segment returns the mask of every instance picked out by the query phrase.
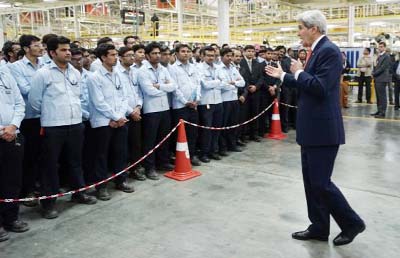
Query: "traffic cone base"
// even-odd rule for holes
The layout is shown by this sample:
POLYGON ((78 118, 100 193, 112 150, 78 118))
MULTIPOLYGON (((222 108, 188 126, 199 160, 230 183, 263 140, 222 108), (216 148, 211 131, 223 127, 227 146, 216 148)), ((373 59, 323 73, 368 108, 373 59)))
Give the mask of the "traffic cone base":
POLYGON ((272 117, 271 124, 271 128, 269 133, 264 135, 264 138, 279 140, 281 140, 287 138, 287 136, 286 135, 282 133, 281 126, 279 110, 279 106, 278 101, 276 98, 274 101, 275 102, 272 117))
POLYGON ((186 136, 184 120, 180 120, 181 123, 178 128, 178 135, 176 149, 175 167, 173 171, 170 171, 163 175, 166 177, 180 181, 184 181, 202 175, 199 171, 192 170, 191 162, 190 161, 190 156, 186 136))

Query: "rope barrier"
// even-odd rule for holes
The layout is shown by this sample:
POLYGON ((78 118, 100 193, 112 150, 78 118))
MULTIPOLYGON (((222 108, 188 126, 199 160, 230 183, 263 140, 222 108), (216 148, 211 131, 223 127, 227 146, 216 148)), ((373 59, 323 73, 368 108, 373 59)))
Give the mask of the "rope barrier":
MULTIPOLYGON (((112 180, 113 179, 126 172, 141 162, 150 155, 162 145, 176 130, 181 123, 182 122, 178 122, 178 123, 158 144, 146 154, 139 159, 134 163, 130 165, 121 171, 112 175, 108 178, 87 186, 74 190, 69 191, 64 193, 60 193, 52 195, 46 196, 35 197, 14 199, 0 199, 0 203, 6 203, 25 202, 39 200, 44 200, 58 198, 65 196, 70 195, 88 190, 96 187, 112 180)), ((205 129, 214 130, 227 130, 240 127, 247 124, 257 119, 274 105, 274 102, 270 104, 270 105, 257 115, 250 119, 242 123, 235 125, 224 127, 209 127, 196 124, 183 120, 184 123, 197 127, 205 129)), ((281 103, 281 104, 296 108, 296 107, 281 103)))

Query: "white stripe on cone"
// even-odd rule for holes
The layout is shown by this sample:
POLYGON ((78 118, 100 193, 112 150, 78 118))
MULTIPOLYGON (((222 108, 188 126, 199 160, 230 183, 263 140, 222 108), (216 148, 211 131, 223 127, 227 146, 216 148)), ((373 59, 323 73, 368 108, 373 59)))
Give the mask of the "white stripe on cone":
POLYGON ((185 155, 187 159, 190 159, 190 155, 189 153, 188 146, 187 142, 177 142, 176 149, 176 151, 185 152, 185 155))
POLYGON ((278 114, 272 114, 272 120, 280 120, 280 115, 278 114))

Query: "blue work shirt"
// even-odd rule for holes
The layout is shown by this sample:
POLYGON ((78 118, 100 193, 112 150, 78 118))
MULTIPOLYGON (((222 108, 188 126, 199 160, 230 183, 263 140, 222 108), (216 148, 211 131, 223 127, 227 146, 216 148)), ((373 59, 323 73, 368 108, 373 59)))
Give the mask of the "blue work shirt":
POLYGON ((82 68, 81 79, 79 82, 81 90, 81 100, 82 116, 84 121, 88 121, 90 117, 89 106, 89 93, 87 83, 88 77, 91 72, 87 70, 84 68, 82 68))
POLYGON ((45 53, 42 57, 39 57, 40 62, 45 65, 51 64, 52 60, 48 54, 49 53, 45 53))
POLYGON ((81 90, 79 82, 81 78, 79 71, 74 68, 71 64, 67 64, 67 70, 62 71, 53 60, 52 62, 38 70, 32 80, 31 87, 28 98, 31 105, 34 110, 40 113, 41 127, 52 127, 78 124, 82 122, 81 95, 81 90))
POLYGON ((133 109, 137 107, 141 108, 143 104, 143 96, 138 84, 137 73, 137 69, 135 69, 129 68, 128 70, 125 68, 120 64, 118 64, 115 68, 117 73, 119 73, 122 83, 127 86, 126 89, 127 89, 128 97, 128 105, 133 109))
POLYGON ((230 66, 223 65, 218 68, 216 72, 217 74, 217 78, 221 81, 222 87, 221 91, 222 97, 223 102, 230 101, 238 100, 238 88, 244 87, 245 86, 245 82, 243 78, 233 64, 228 65, 230 66), (229 82, 230 82, 234 81, 234 85, 230 84, 229 82))
POLYGON ((108 126, 111 121, 117 121, 120 119, 130 115, 134 110, 128 105, 128 98, 127 85, 124 85, 120 76, 117 72, 115 67, 111 73, 102 65, 97 71, 89 75, 87 82, 87 84, 89 91, 89 103, 90 121, 92 128, 108 126))
POLYGON ((201 96, 200 105, 217 104, 222 103, 222 97, 221 93, 222 85, 221 81, 218 78, 216 73, 217 67, 215 64, 211 66, 205 62, 198 66, 200 75, 201 87, 201 96))
POLYGON ((16 81, 25 102, 26 106, 25 119, 37 118, 40 117, 40 114, 32 108, 28 101, 28 96, 32 86, 31 85, 33 77, 40 68, 44 66, 43 62, 39 58, 35 67, 30 60, 25 56, 22 59, 15 62, 9 66, 11 72, 16 81))
POLYGON ((178 60, 171 66, 169 70, 172 78, 176 84, 177 88, 173 95, 173 109, 179 109, 185 107, 186 103, 194 101, 200 101, 201 97, 201 89, 200 78, 198 73, 194 65, 190 63, 184 64, 178 60))
POLYGON ((147 61, 144 61, 138 73, 138 81, 143 94, 143 114, 149 113, 158 112, 169 110, 168 93, 172 92, 176 90, 176 85, 173 81, 167 69, 160 64, 159 63, 156 69, 147 61), (153 84, 159 84, 159 89, 153 86, 153 84))
POLYGON ((18 128, 20 127, 20 124, 24 117, 25 113, 25 104, 15 81, 13 77, 8 73, 4 71, 0 71, 0 129, 4 128, 5 126, 14 125, 18 128))

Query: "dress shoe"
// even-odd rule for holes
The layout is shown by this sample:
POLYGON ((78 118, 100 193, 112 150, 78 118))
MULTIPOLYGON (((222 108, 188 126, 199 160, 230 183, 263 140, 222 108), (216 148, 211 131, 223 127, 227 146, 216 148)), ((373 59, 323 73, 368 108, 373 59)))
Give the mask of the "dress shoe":
POLYGON ((390 100, 389 105, 394 105, 394 103, 395 102, 391 101, 390 100))
POLYGON ((379 113, 379 111, 378 111, 374 113, 369 114, 372 116, 378 115, 379 113))
POLYGON ((146 171, 145 174, 148 179, 154 180, 158 180, 160 179, 157 173, 154 169, 150 169, 146 171))
POLYGON ((162 171, 170 171, 174 169, 174 165, 168 163, 157 167, 157 170, 162 171))
POLYGON ((400 107, 399 106, 395 106, 394 109, 395 110, 399 110, 400 107))
POLYGON ((135 191, 134 187, 127 184, 129 183, 126 182, 122 182, 124 183, 120 183, 116 184, 116 189, 122 191, 126 193, 131 193, 135 191))
POLYGON ((298 240, 313 240, 324 241, 328 241, 328 236, 324 236, 315 234, 311 232, 307 229, 308 230, 296 232, 292 234, 292 238, 298 240))
POLYGON ((377 118, 385 118, 385 114, 381 113, 379 113, 373 117, 377 118))
MULTIPOLYGON (((33 200, 31 201, 27 201, 22 203, 24 206, 29 207, 34 207, 38 206, 39 203, 38 200, 33 200)), ((27 198, 34 198, 37 196, 33 193, 29 193, 26 197, 27 198)))
POLYGON ((0 242, 1 242, 5 241, 9 239, 9 235, 7 231, 5 231, 3 227, 0 227, 0 242))
POLYGON ((337 246, 345 245, 351 243, 357 235, 363 232, 366 228, 366 226, 364 222, 363 221, 360 225, 352 229, 345 232, 341 232, 333 241, 334 245, 337 246))
POLYGON ((256 142, 261 142, 261 137, 257 136, 252 136, 254 137, 250 137, 250 140, 256 142))
POLYGON ((362 103, 362 101, 360 100, 358 100, 353 103, 362 103))
POLYGON ((76 193, 71 196, 71 201, 82 204, 93 205, 91 204, 96 204, 97 202, 96 198, 92 196, 85 194, 87 193, 80 192, 78 193, 76 193))
POLYGON ((54 219, 58 217, 58 212, 53 208, 46 208, 48 209, 43 209, 42 213, 42 217, 46 219, 54 219))
POLYGON ((288 129, 286 128, 282 128, 282 132, 284 133, 288 133, 288 129))
POLYGON ((228 149, 230 150, 228 151, 235 152, 242 152, 243 150, 243 149, 237 146, 233 148, 228 149))
POLYGON ((367 101, 367 104, 374 104, 370 101, 367 101))
POLYGON ((146 179, 146 178, 143 174, 144 169, 142 168, 138 168, 134 169, 134 170, 130 172, 130 177, 135 179, 139 181, 145 181, 146 179))
POLYGON ((102 187, 102 188, 97 189, 97 191, 96 195, 97 199, 104 201, 107 201, 111 199, 111 196, 108 191, 106 187, 102 187))
POLYGON ((5 230, 17 233, 20 233, 28 231, 30 229, 28 225, 29 224, 25 222, 20 220, 16 220, 11 223, 12 224, 6 224, 5 222, 3 226, 5 230))
POLYGON ((203 155, 204 156, 200 156, 199 160, 204 163, 209 163, 210 161, 210 160, 207 156, 203 155))
POLYGON ((209 155, 210 159, 219 160, 221 160, 222 159, 220 155, 216 153, 212 153, 209 155))
POLYGON ((197 156, 193 156, 191 159, 191 165, 194 166, 201 166, 201 163, 198 157, 197 156))
POLYGON ((246 145, 243 141, 239 139, 239 141, 238 139, 236 143, 237 145, 242 147, 246 145))
POLYGON ((345 106, 342 107, 346 109, 350 108, 351 107, 347 105, 345 106))
POLYGON ((230 155, 226 152, 228 151, 223 150, 221 152, 220 150, 218 154, 222 157, 226 157, 230 155))

